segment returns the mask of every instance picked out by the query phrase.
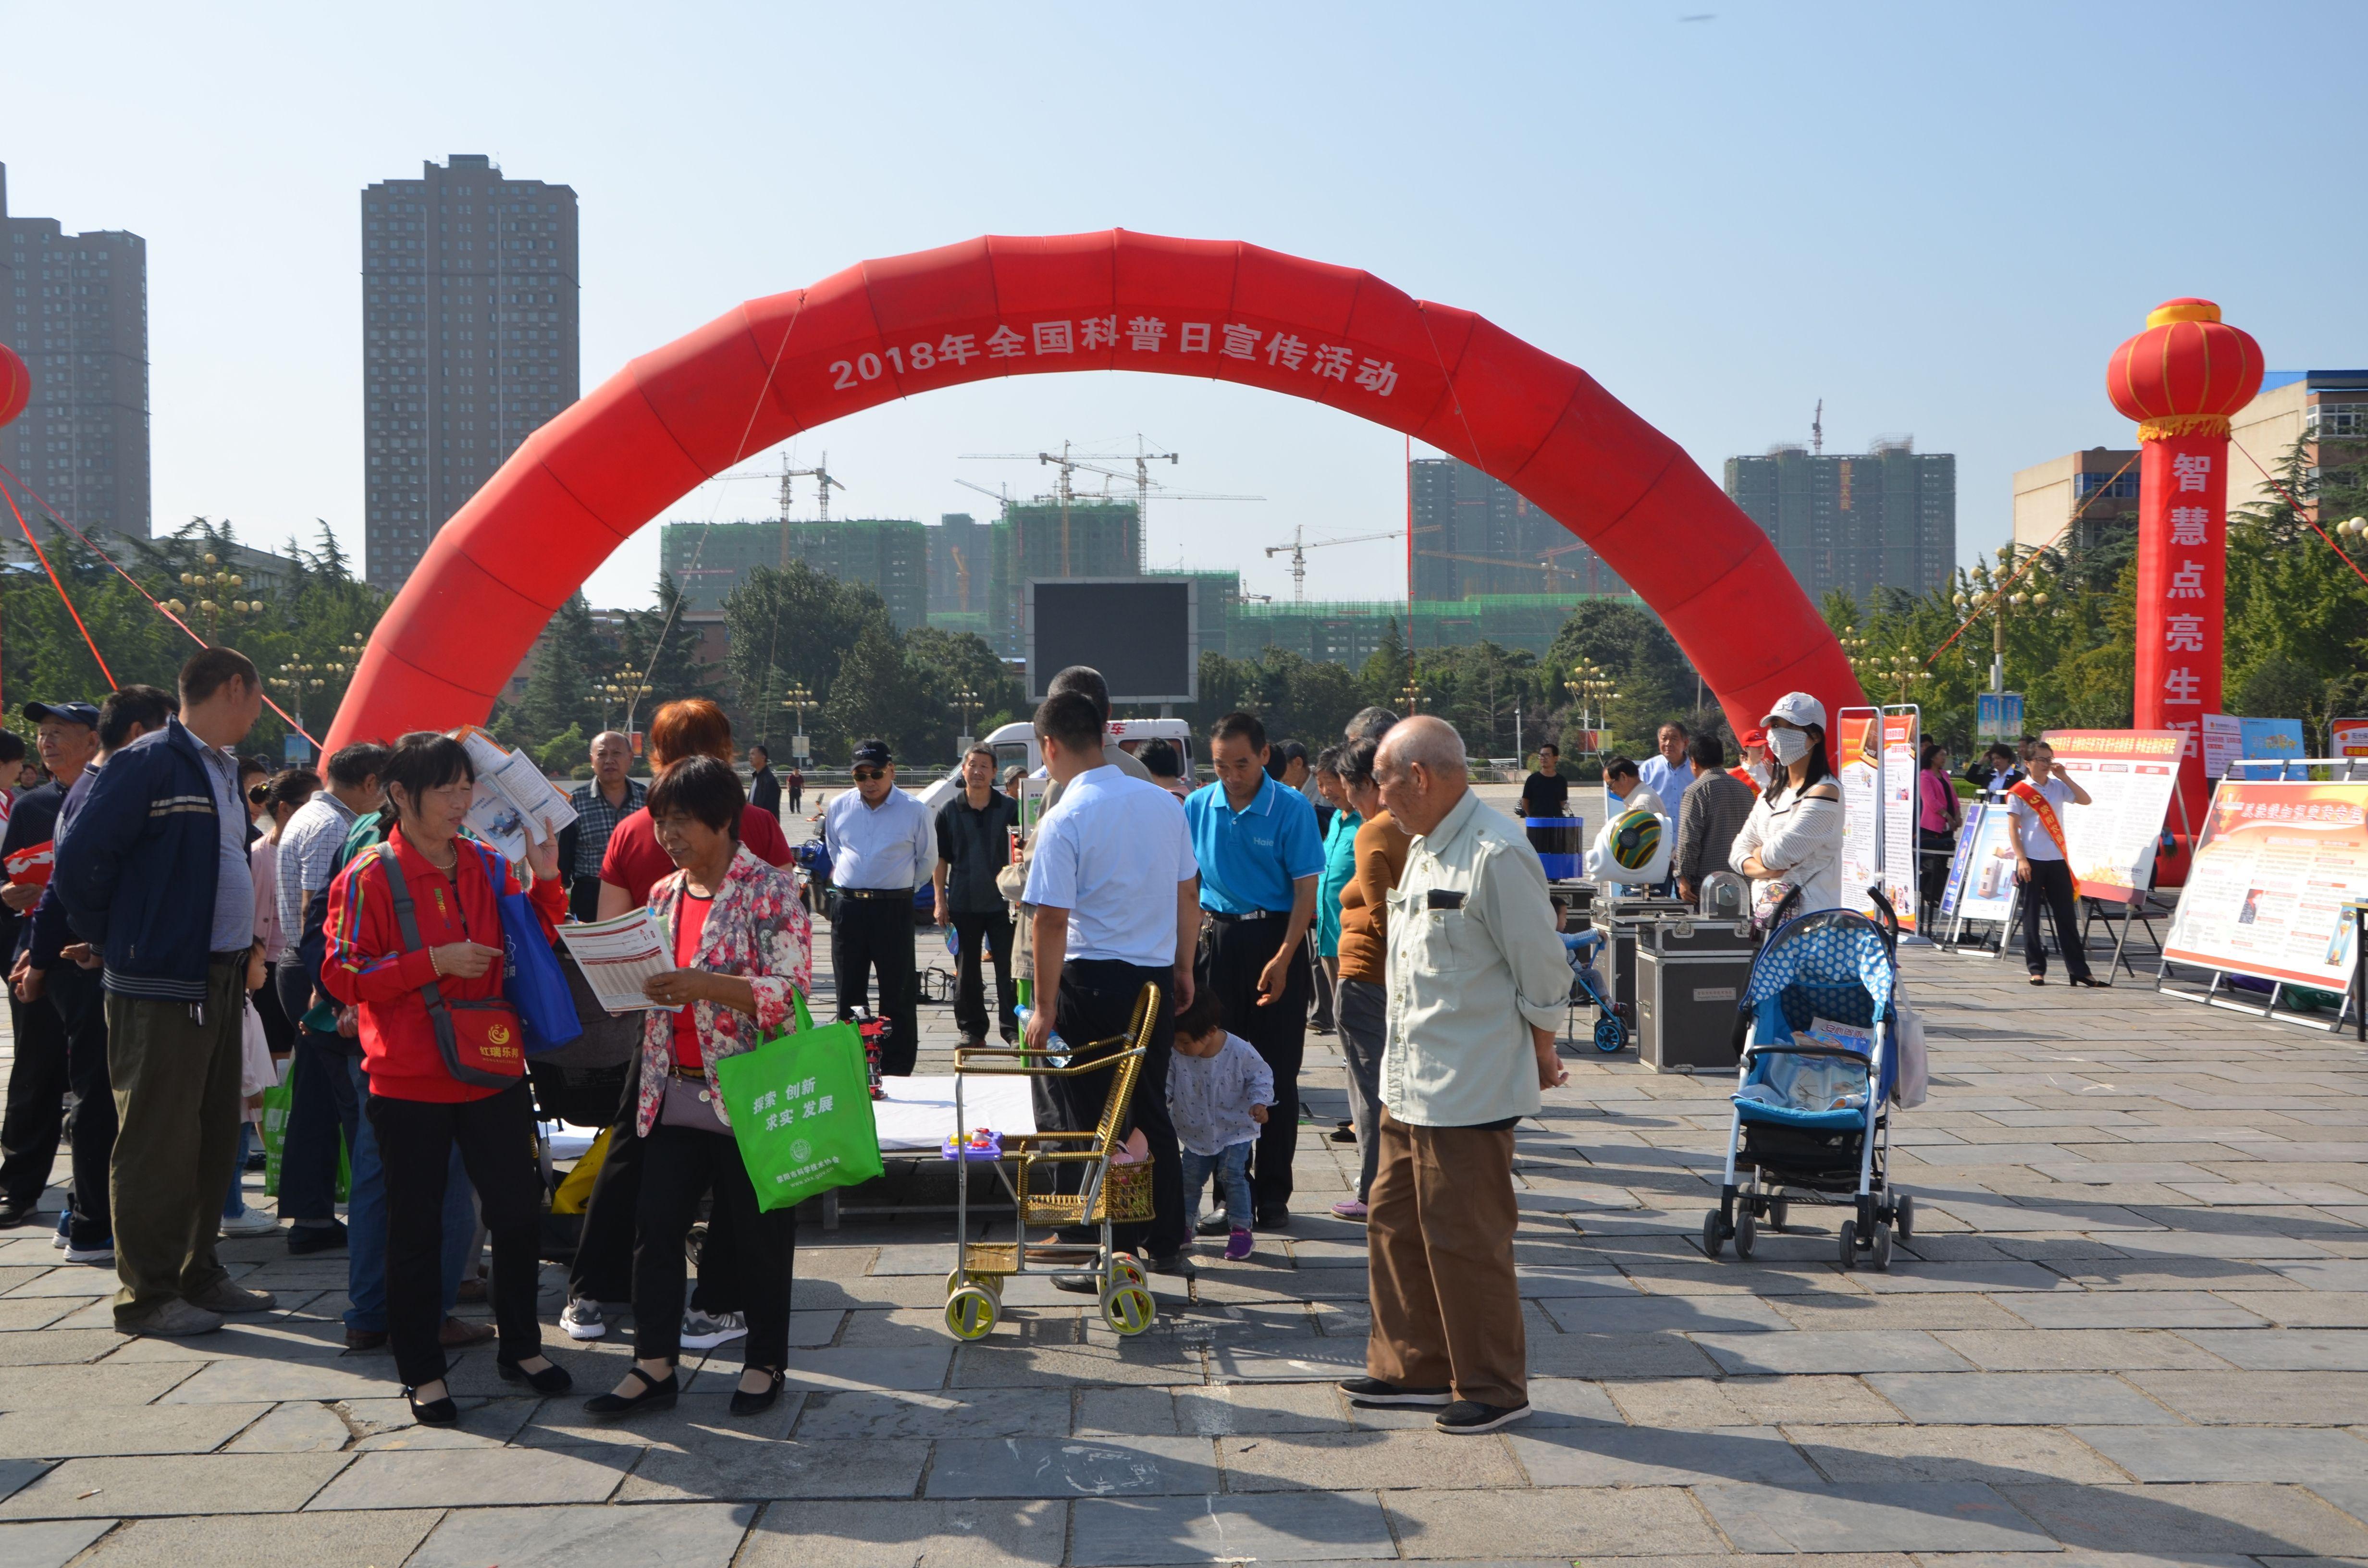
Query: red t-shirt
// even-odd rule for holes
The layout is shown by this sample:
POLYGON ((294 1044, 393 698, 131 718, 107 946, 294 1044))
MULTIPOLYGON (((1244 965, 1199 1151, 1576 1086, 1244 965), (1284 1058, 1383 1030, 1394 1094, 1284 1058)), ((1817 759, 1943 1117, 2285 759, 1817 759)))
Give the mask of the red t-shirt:
MULTIPOLYGON (((600 874, 601 881, 625 889, 633 906, 644 904, 655 882, 677 868, 655 838, 654 824, 645 807, 624 817, 613 831, 604 854, 600 874)), ((792 851, 776 816, 745 806, 739 838, 757 857, 778 869, 789 865, 792 851)))
MULTIPOLYGON (((676 905, 677 925, 673 955, 677 968, 693 968, 713 896, 697 897, 684 890, 676 905)), ((677 1067, 693 1072, 701 1068, 703 1060, 699 1044, 693 1005, 685 1005, 674 1017, 672 1048, 677 1067)))

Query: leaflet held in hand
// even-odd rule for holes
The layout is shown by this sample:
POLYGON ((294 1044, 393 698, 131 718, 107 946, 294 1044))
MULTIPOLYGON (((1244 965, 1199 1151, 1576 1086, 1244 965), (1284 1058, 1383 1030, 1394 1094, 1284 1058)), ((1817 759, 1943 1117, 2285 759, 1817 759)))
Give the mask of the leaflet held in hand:
POLYGON ((641 1010, 679 1011, 650 1001, 643 988, 650 979, 676 969, 665 931, 646 905, 606 922, 562 925, 558 931, 601 1006, 613 1016, 641 1010))
POLYGON ((525 753, 507 748, 483 729, 468 725, 451 733, 466 746, 475 773, 474 795, 463 824, 475 835, 498 848, 512 863, 523 863, 529 845, 550 839, 577 818, 569 798, 557 790, 525 753))

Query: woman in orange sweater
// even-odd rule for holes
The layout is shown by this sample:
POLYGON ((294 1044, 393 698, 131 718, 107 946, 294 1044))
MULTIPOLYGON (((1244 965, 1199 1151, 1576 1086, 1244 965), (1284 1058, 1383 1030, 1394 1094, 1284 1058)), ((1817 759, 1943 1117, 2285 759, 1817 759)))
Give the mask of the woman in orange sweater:
MULTIPOLYGON (((379 775, 398 822, 383 845, 357 858, 330 887, 323 983, 336 998, 355 1006, 370 1091, 366 1107, 383 1160, 388 1222, 388 1329, 393 1356, 416 1419, 429 1426, 456 1422, 440 1338, 441 1216, 450 1155, 455 1144, 476 1192, 493 1250, 492 1297, 501 1337, 495 1363, 502 1377, 552 1395, 570 1387, 569 1374, 542 1356, 536 1312, 540 1184, 520 1021, 503 998, 501 897, 522 890, 515 871, 498 851, 458 834, 472 801, 474 774, 464 746, 439 733, 404 735, 379 775)), ((530 848, 531 901, 548 927, 566 912, 554 841, 530 848)))
POLYGON ((1411 840, 1383 807, 1372 772, 1378 741, 1367 737, 1348 744, 1338 760, 1339 774, 1351 806, 1362 820, 1353 837, 1354 870, 1339 896, 1342 908, 1338 943, 1338 1024, 1349 1074, 1350 1111, 1361 1161, 1355 1198, 1334 1202, 1332 1211, 1338 1217, 1363 1221, 1379 1157, 1380 1070, 1386 1027, 1386 899, 1403 873, 1411 840))

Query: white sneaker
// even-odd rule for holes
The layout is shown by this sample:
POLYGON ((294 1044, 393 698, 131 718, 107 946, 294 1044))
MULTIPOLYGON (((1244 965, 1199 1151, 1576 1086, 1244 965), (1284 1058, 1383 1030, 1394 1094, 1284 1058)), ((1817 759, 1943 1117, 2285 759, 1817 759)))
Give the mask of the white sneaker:
POLYGON ((272 1234, 279 1229, 279 1223, 276 1215, 250 1206, 238 1218, 222 1220, 220 1223, 220 1234, 228 1237, 246 1237, 272 1234))
POLYGON ((686 1310, 682 1322, 680 1342, 683 1348, 702 1351, 710 1350, 732 1340, 745 1336, 747 1331, 744 1313, 732 1312, 712 1316, 697 1310, 686 1310))
POLYGON ((79 1248, 69 1244, 64 1251, 65 1261, 72 1264, 101 1265, 113 1263, 115 1255, 113 1244, 109 1242, 89 1248, 79 1248))
POLYGON ((576 1298, 569 1301, 560 1317, 560 1325, 568 1336, 578 1341, 598 1340, 606 1335, 608 1326, 601 1303, 587 1298, 576 1298))

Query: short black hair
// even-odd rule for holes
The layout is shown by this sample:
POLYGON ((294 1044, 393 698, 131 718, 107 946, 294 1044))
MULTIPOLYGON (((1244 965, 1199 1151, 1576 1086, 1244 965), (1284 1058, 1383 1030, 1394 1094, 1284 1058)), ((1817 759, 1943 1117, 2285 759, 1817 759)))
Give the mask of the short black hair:
POLYGON ((1606 778, 1638 776, 1637 765, 1632 760, 1623 756, 1615 756, 1606 759, 1604 766, 1604 775, 1606 778))
POLYGON ((388 747, 377 742, 358 742, 340 748, 327 758, 326 776, 331 785, 355 789, 381 776, 391 754, 388 747))
POLYGON ((286 805, 292 808, 301 805, 322 787, 322 778, 318 773, 308 767, 293 767, 281 772, 269 780, 264 803, 268 810, 286 805))
POLYGON ((0 763, 20 763, 28 754, 28 747, 23 737, 12 732, 0 730, 0 763))
POLYGON ((110 751, 127 743, 135 725, 146 732, 163 728, 168 717, 176 712, 179 705, 171 695, 155 687, 144 684, 132 684, 117 688, 102 703, 97 734, 100 744, 110 751))
POLYGON ((1553 752, 1558 759, 1561 754, 1558 744, 1553 742, 1546 742, 1542 744, 1539 749, 1542 756, 1546 753, 1553 752))
POLYGON ((1272 744, 1267 764, 1267 772, 1279 781, 1282 779, 1290 763, 1295 760, 1304 764, 1309 763, 1309 754, 1304 743, 1294 739, 1288 739, 1272 744))
POLYGON ((1369 706, 1359 710, 1344 727, 1344 738, 1351 742, 1361 739, 1380 740, 1398 721, 1399 717, 1394 710, 1379 706, 1369 706))
POLYGON ((1179 753, 1171 742, 1155 739, 1145 744, 1138 755, 1138 759, 1148 772, 1157 778, 1179 778, 1183 772, 1179 753))
POLYGON ((1347 785, 1361 787, 1373 782, 1374 761, 1381 743, 1378 738, 1368 736, 1349 743, 1342 748, 1338 762, 1339 775, 1347 785))
POLYGON ((269 775, 273 770, 271 763, 260 755, 251 755, 238 758, 238 772, 242 778, 250 775, 269 775))
POLYGON ((2004 759, 2010 763, 2018 759, 2016 750, 2002 742, 1991 744, 1983 754, 1986 758, 1993 757, 2004 759))
POLYGON ((992 747, 983 744, 974 744, 965 751, 962 760, 965 764, 971 756, 982 756, 987 758, 992 766, 996 760, 996 755, 992 747))
POLYGON ((701 754, 680 759, 662 771, 649 788, 645 803, 654 827, 661 818, 679 812, 694 818, 712 830, 724 832, 736 842, 746 796, 735 769, 721 759, 701 754))
POLYGON ((1111 706, 1107 682, 1101 673, 1093 667, 1078 665, 1065 667, 1053 676, 1047 687, 1047 697, 1072 693, 1083 696, 1094 705, 1100 722, 1108 723, 1111 706))
POLYGON ((1032 720, 1037 734, 1058 741, 1064 750, 1097 756, 1102 744, 1104 719, 1089 696, 1075 689, 1055 692, 1042 702, 1032 720))
POLYGON ((193 655, 179 669, 177 679, 181 703, 185 708, 201 703, 214 696, 230 679, 238 678, 252 689, 259 691, 262 684, 256 666, 246 655, 232 648, 211 647, 193 655))
POLYGON ((1196 986, 1194 997, 1176 1017, 1174 1030, 1178 1037, 1198 1040, 1224 1028, 1223 1002, 1216 988, 1211 985, 1196 986))
POLYGON ((474 782, 474 767, 463 743, 437 732, 416 732, 401 736, 380 769, 379 778, 398 817, 402 809, 392 792, 400 785, 415 809, 426 791, 462 781, 474 782))
POLYGON ((1725 746, 1715 733, 1705 733, 1691 737, 1688 746, 1690 759, 1698 768, 1719 768, 1725 766, 1725 746))
POLYGON ((769 762, 769 748, 764 742, 758 741, 751 744, 747 749, 750 756, 759 753, 764 754, 766 760, 769 762))
POLYGON ((1211 729, 1212 741, 1236 738, 1245 740, 1253 750, 1263 750, 1268 744, 1267 732, 1261 721, 1254 714, 1236 710, 1222 716, 1211 729))

